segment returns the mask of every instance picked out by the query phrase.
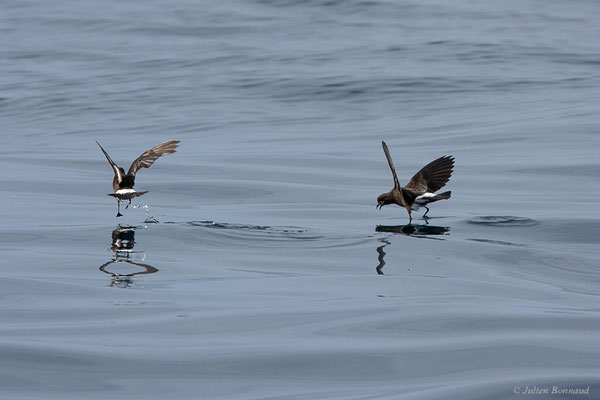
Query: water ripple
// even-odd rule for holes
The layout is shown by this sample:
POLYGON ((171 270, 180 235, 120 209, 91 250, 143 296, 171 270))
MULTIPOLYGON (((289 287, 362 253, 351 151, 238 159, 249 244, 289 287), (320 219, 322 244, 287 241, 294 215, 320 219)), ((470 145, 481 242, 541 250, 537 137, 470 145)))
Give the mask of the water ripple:
POLYGON ((468 238, 467 240, 484 243, 500 245, 509 246, 516 246, 520 247, 524 246, 523 244, 515 243, 507 241, 496 240, 490 239, 472 238, 468 238))
POLYGON ((228 246, 261 247, 280 247, 284 241, 289 245, 295 243, 303 246, 307 245, 312 248, 322 248, 352 246, 369 241, 370 237, 366 235, 357 235, 340 232, 333 233, 329 232, 315 232, 305 228, 293 226, 275 226, 242 224, 211 221, 188 221, 179 225, 194 228, 202 228, 194 232, 194 236, 201 236, 203 241, 228 246))
POLYGON ((466 221, 471 224, 485 225, 490 226, 531 226, 539 224, 539 221, 532 219, 524 217, 512 216, 477 216, 466 221))

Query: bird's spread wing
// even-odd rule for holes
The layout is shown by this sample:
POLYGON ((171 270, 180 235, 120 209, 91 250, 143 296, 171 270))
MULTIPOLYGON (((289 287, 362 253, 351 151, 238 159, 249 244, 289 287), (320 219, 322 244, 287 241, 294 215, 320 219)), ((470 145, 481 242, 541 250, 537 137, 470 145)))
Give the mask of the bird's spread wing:
POLYGON ((149 168, 160 156, 171 154, 175 152, 178 146, 179 140, 173 140, 166 142, 162 143, 146 151, 135 160, 131 165, 127 174, 134 177, 136 173, 140 168, 149 168))
POLYGON ((118 182, 121 183, 123 177, 121 172, 116 164, 115 164, 107 153, 97 141, 96 142, 104 154, 107 160, 113 169, 118 182))
POLYGON ((382 146, 385 154, 394 179, 394 188, 399 189, 400 187, 396 172, 393 163, 387 144, 383 140, 382 142, 382 146))
POLYGON ((454 160, 453 156, 443 156, 431 162, 421 169, 418 173, 414 175, 410 181, 405 187, 410 190, 419 195, 428 192, 433 193, 442 188, 448 182, 453 171, 454 164, 454 160))

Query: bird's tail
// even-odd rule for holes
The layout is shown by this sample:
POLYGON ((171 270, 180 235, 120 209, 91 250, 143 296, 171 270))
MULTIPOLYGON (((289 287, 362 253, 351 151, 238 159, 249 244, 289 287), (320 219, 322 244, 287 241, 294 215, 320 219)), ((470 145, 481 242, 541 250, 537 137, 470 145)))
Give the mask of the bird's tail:
POLYGON ((434 197, 433 197, 432 201, 442 200, 449 199, 451 196, 451 191, 449 191, 442 193, 438 194, 434 197))

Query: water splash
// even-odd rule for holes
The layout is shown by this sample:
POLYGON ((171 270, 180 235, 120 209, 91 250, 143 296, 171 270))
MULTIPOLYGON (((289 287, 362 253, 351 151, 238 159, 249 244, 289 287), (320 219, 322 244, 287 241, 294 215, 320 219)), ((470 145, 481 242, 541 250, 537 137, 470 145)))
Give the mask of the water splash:
POLYGON ((144 224, 152 224, 159 223, 159 221, 154 217, 150 214, 149 207, 148 205, 137 204, 132 206, 134 207, 132 208, 143 208, 146 215, 146 219, 144 220, 144 224))

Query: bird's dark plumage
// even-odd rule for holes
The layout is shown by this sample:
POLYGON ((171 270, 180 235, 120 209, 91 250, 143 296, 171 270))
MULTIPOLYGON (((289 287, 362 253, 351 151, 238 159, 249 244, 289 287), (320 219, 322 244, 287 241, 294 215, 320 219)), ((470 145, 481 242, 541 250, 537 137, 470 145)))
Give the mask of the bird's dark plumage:
POLYGON ((428 192, 433 193, 444 187, 449 180, 453 170, 454 164, 454 160, 452 156, 443 156, 429 163, 418 172, 413 177, 405 187, 407 189, 417 194, 422 194, 428 192))
POLYGON ((135 184, 135 177, 140 168, 148 168, 161 156, 175 153, 180 141, 176 140, 172 140, 160 144, 146 151, 133 161, 127 173, 112 160, 108 154, 96 140, 96 142, 114 171, 113 186, 114 193, 108 195, 116 198, 118 203, 118 210, 117 217, 121 216, 120 211, 120 200, 129 200, 129 206, 132 198, 140 196, 148 192, 136 192, 133 188, 135 184))
POLYGON ((173 154, 176 150, 178 146, 179 141, 175 140, 162 143, 146 151, 135 160, 131 165, 128 171, 127 175, 134 177, 137 171, 142 168, 148 168, 160 157, 164 155, 173 154))
POLYGON ((390 153, 386 143, 382 140, 382 146, 394 179, 394 187, 388 192, 380 195, 377 200, 379 208, 389 204, 397 204, 407 209, 410 221, 412 221, 411 211, 417 210, 421 207, 425 207, 428 211, 424 214, 424 218, 429 210, 427 204, 437 201, 450 198, 451 192, 449 191, 436 195, 435 192, 444 187, 449 180, 453 171, 454 163, 454 156, 444 156, 432 161, 415 174, 405 187, 400 186, 390 153))

